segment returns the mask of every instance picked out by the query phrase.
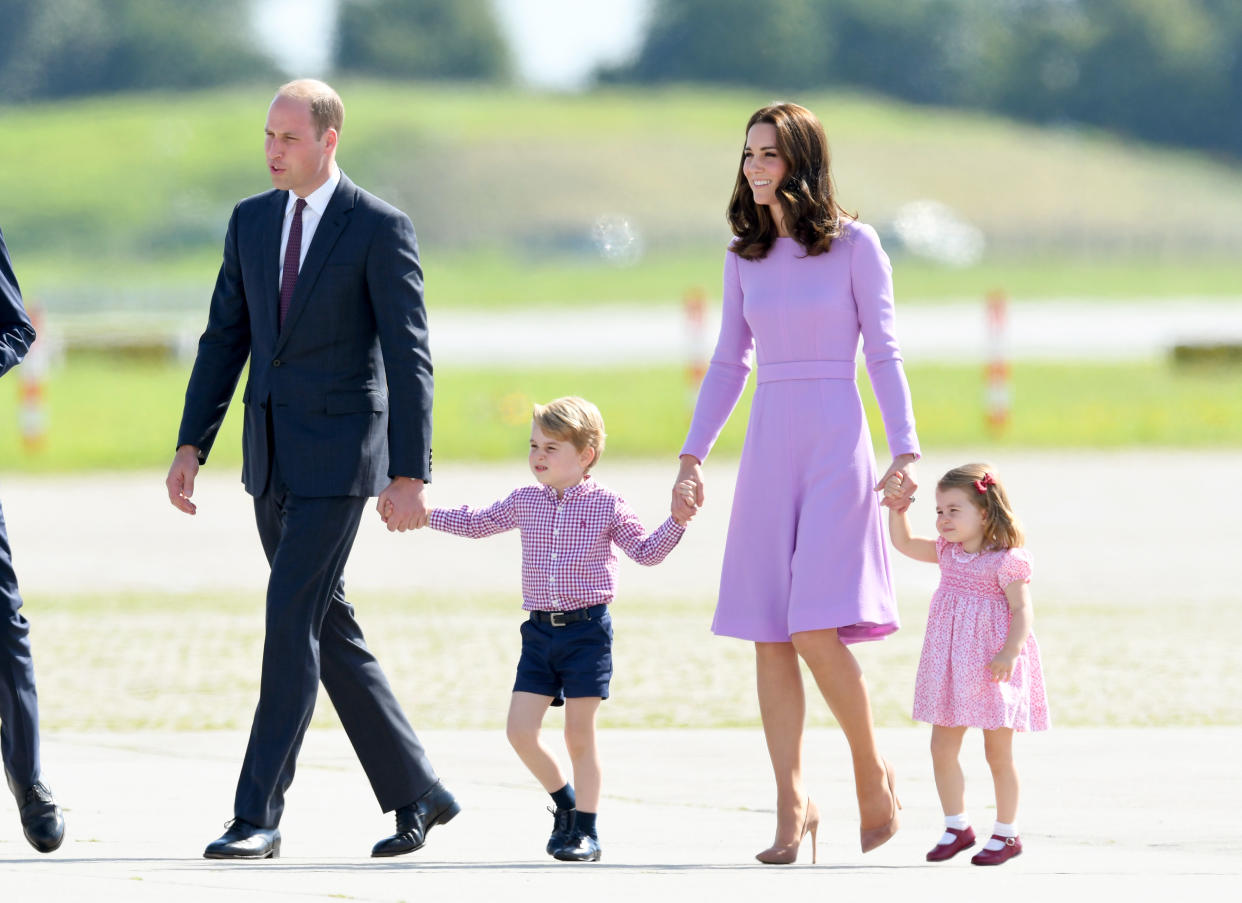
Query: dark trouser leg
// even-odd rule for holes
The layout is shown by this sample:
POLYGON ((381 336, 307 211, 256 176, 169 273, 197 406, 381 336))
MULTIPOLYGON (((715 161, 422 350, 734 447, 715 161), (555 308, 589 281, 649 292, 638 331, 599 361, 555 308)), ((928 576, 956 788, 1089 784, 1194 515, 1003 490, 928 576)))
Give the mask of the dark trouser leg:
POLYGON ((266 604, 266 626, 260 694, 235 799, 235 816, 267 829, 278 825, 284 804, 284 794, 293 779, 298 751, 312 715, 320 677, 321 632, 355 537, 366 499, 354 497, 304 498, 289 493, 274 472, 268 491, 254 501, 260 536, 271 567, 266 604))
POLYGON ((26 788, 40 779, 40 767, 37 698, 29 637, 29 624, 19 611, 22 603, 13 566, 2 509, 0 507, 0 617, 3 621, 0 638, 0 753, 7 776, 14 786, 26 788))
POLYGON ((378 662, 367 647, 351 605, 344 599, 344 585, 340 583, 328 611, 321 635, 321 678, 372 786, 382 810, 386 812, 414 802, 435 784, 437 777, 421 744, 403 712, 378 662))

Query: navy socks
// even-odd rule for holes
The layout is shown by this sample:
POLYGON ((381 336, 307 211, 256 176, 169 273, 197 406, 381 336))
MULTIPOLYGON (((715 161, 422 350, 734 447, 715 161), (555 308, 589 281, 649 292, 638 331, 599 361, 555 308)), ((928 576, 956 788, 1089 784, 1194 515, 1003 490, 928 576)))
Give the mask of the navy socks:
POLYGON ((589 813, 578 810, 576 817, 575 828, 580 831, 594 838, 598 838, 596 826, 597 813, 589 813))
POLYGON ((572 787, 568 782, 561 789, 551 793, 550 795, 557 809, 568 810, 575 809, 575 795, 572 787))

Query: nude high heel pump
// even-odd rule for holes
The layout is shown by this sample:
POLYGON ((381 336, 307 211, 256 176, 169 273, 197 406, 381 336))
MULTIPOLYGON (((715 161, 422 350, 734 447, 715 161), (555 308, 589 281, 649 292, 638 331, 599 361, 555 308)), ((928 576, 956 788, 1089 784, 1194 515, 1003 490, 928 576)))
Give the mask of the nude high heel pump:
POLYGON ((902 808, 899 799, 895 793, 893 771, 886 758, 883 762, 889 791, 892 798, 892 815, 886 824, 872 828, 860 828, 860 840, 862 852, 867 853, 882 845, 894 836, 899 827, 898 810, 902 808))
POLYGON ((803 823, 798 838, 791 844, 774 846, 757 854, 755 858, 759 861, 766 864, 792 864, 796 861, 802 841, 810 833, 812 844, 812 864, 817 863, 817 835, 820 819, 818 810, 814 802, 808 799, 803 823))

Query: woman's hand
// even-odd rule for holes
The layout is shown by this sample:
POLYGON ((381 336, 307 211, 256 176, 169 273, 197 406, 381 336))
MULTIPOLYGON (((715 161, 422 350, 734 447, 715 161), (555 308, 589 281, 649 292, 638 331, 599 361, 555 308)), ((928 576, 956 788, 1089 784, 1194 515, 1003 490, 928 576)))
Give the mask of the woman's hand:
POLYGON ((704 483, 700 461, 692 455, 685 454, 680 456, 680 467, 676 482, 678 484, 688 481, 693 484, 694 490, 693 504, 697 507, 701 507, 704 503, 704 483))
POLYGON ((698 510, 695 502, 696 488, 692 481, 687 479, 677 483, 673 490, 671 506, 671 515, 675 522, 683 527, 694 517, 698 510))
POLYGON ((918 458, 912 454, 903 454, 895 457, 888 469, 875 485, 874 490, 878 492, 885 492, 880 505, 899 511, 905 510, 913 499, 918 485, 913 466, 918 458), (892 477, 899 477, 900 491, 895 493, 891 491, 897 484, 889 482, 892 477))

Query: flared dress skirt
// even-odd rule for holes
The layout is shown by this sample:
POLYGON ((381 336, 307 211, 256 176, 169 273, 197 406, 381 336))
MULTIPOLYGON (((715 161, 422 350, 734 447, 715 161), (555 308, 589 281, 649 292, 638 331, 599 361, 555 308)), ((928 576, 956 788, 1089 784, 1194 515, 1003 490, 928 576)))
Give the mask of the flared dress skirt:
POLYGON ((718 603, 712 626, 713 633, 760 642, 788 642, 795 632, 834 628, 845 643, 878 639, 897 630, 899 623, 880 498, 873 488, 877 479, 874 452, 855 378, 764 379, 761 367, 740 464, 726 543, 718 603))

